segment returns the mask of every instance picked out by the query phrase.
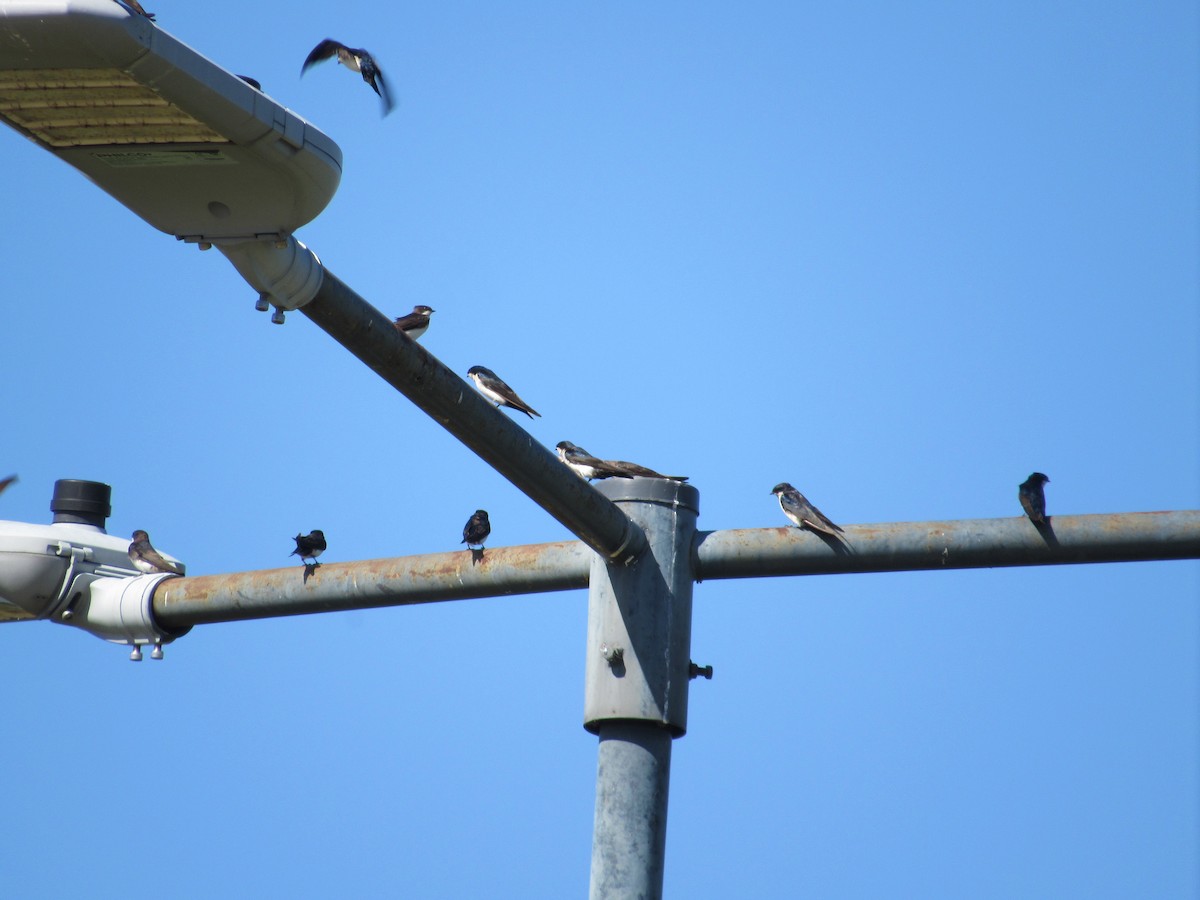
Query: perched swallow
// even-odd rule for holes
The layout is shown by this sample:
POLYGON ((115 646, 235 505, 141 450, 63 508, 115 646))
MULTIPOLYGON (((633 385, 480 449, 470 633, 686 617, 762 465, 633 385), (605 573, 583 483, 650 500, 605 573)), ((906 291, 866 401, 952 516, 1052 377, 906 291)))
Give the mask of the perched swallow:
POLYGON ((128 548, 128 555, 135 568, 146 574, 159 573, 184 574, 183 568, 178 564, 170 562, 154 549, 150 542, 147 531, 137 530, 132 533, 132 542, 128 548))
POLYGON ((155 14, 147 13, 141 5, 139 0, 124 0, 124 4, 133 10, 133 11, 151 21, 155 21, 155 14))
POLYGON ((523 412, 531 418, 541 415, 526 403, 501 379, 490 370, 482 366, 474 366, 466 372, 484 396, 495 403, 498 407, 502 405, 523 412))
POLYGON ((488 514, 485 510, 477 510, 469 519, 463 529, 463 539, 461 543, 467 543, 469 550, 476 547, 481 548, 490 534, 491 530, 488 514))
POLYGON ((578 475, 586 480, 601 479, 615 476, 629 478, 633 477, 633 473, 621 471, 608 462, 594 457, 581 448, 568 441, 560 441, 556 446, 557 456, 578 475))
POLYGON ((17 481, 18 477, 15 474, 0 480, 0 494, 11 485, 17 481))
POLYGON ((363 79, 381 98, 385 116, 392 110, 392 102, 382 72, 369 52, 363 49, 354 49, 328 38, 321 41, 309 54, 302 67, 302 74, 315 64, 335 56, 338 62, 353 71, 361 73, 363 79))
POLYGON ((1034 472, 1024 482, 1019 485, 1019 499, 1024 512, 1035 525, 1046 525, 1044 485, 1050 480, 1044 473, 1034 472))
POLYGON ((315 560, 327 547, 325 536, 321 530, 312 530, 308 536, 299 534, 294 538, 297 547, 290 555, 298 555, 306 566, 310 564, 304 561, 312 559, 311 565, 315 567, 321 565, 315 560))
POLYGON ((416 305, 410 314, 394 319, 394 327, 415 341, 427 331, 430 324, 430 319, 435 310, 427 305, 416 305))
POLYGON ((631 462, 620 460, 603 460, 595 457, 568 441, 561 441, 555 446, 559 458, 581 477, 588 480, 616 477, 630 478, 635 477, 648 477, 682 482, 687 480, 687 476, 678 476, 664 475, 646 467, 631 462))
POLYGON ((806 497, 789 483, 784 482, 776 485, 770 493, 776 495, 783 512, 796 526, 802 528, 806 527, 817 532, 822 532, 832 537, 840 539, 837 533, 844 530, 834 523, 809 502, 806 497))
POLYGON ((257 90, 262 91, 262 85, 258 80, 249 76, 241 75, 236 76, 257 90))

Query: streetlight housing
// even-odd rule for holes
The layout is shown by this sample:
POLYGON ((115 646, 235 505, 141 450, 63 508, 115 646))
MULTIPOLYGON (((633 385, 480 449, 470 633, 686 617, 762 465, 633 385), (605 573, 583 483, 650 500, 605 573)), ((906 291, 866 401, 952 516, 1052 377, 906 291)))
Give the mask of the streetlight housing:
POLYGON ((191 243, 226 244, 253 241, 283 242, 325 208, 340 182, 342 155, 336 143, 310 123, 150 22, 112 0, 0 0, 0 119, 69 164, 159 230, 191 243))
MULTIPOLYGON (((107 484, 71 479, 56 481, 51 507, 55 519, 50 526, 0 520, 0 622, 43 619, 78 627, 110 642, 134 647, 134 658, 140 658, 139 646, 154 644, 153 658, 162 658, 161 646, 186 633, 191 628, 166 629, 153 617, 152 600, 155 588, 163 581, 177 576, 165 574, 140 574, 128 556, 129 540, 106 533, 104 526, 110 511, 110 488, 107 484)), ((168 560, 179 563, 174 557, 163 553, 168 560)))

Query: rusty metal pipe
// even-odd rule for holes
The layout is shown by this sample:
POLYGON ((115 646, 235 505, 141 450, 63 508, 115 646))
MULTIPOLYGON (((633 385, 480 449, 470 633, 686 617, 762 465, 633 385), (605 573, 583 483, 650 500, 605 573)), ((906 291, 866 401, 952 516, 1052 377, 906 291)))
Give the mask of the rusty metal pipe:
POLYGON ((343 563, 323 563, 306 579, 303 567, 170 579, 156 590, 151 604, 155 623, 171 630, 192 625, 279 616, 587 588, 593 553, 580 542, 567 542, 486 549, 479 560, 468 549, 454 552, 343 563))
MULTIPOLYGON (((1200 558, 1200 510, 1052 517, 1044 536, 1025 518, 845 525, 847 553, 839 553, 810 532, 792 528, 740 529, 697 533, 694 544, 696 580, 748 577, 1168 560, 1200 558)), ((587 588, 592 554, 582 543, 564 542, 486 549, 482 563, 473 564, 470 551, 323 565, 305 582, 301 566, 252 572, 170 579, 160 584, 152 601, 153 617, 161 626, 172 630, 200 624, 287 615, 587 588)))
POLYGON ((845 525, 845 546, 842 552, 810 531, 795 528, 739 529, 697 533, 695 546, 697 580, 747 577, 945 569, 1183 559, 1200 557, 1200 510, 1050 517, 1047 528, 1040 530, 1024 517, 1015 518, 845 525))
POLYGON ((299 310, 356 356, 602 556, 623 564, 631 562, 646 546, 641 530, 614 504, 571 471, 557 457, 471 387, 420 344, 398 333, 391 321, 326 269, 318 293, 299 310))

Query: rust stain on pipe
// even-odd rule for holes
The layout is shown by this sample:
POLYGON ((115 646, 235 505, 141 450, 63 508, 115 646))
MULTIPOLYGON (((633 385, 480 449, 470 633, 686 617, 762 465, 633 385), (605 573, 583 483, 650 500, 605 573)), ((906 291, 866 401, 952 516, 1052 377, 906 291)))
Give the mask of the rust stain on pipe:
POLYGON ((173 579, 159 588, 153 599, 153 613, 161 625, 169 627, 266 617, 586 588, 592 552, 578 541, 486 549, 479 558, 469 550, 416 556, 321 564, 306 579, 304 566, 173 579))

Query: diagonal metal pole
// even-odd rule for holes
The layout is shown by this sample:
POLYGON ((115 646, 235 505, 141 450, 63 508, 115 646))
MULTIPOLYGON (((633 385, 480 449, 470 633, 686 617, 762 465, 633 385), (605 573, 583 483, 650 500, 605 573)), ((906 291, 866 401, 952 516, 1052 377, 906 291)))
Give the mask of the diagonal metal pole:
POLYGON ((604 558, 624 564, 632 561, 646 544, 640 530, 613 504, 577 475, 422 346, 396 331, 390 320, 326 269, 313 299, 299 310, 552 515, 604 558))

